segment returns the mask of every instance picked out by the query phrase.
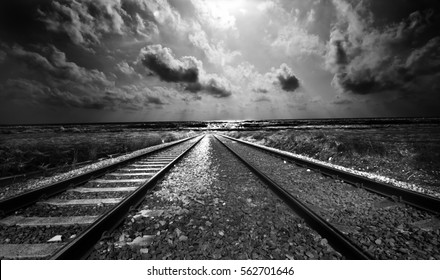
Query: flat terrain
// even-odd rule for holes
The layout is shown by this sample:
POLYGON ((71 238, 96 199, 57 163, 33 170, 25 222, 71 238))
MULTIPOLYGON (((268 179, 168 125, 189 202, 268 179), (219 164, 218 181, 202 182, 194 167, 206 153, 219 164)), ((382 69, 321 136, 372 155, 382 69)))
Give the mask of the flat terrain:
POLYGON ((421 186, 436 187, 440 185, 440 119, 328 119, 326 120, 285 120, 239 121, 172 122, 112 124, 8 126, 0 126, 0 177, 36 171, 44 171, 55 167, 66 166, 86 161, 93 161, 112 154, 124 153, 205 132, 215 132, 250 141, 346 167, 375 174, 421 186))
POLYGON ((436 187, 440 185, 440 124, 396 124, 374 125, 335 125, 298 127, 279 130, 245 131, 237 131, 223 132, 229 136, 257 143, 339 165, 357 170, 373 173, 401 181, 429 187, 436 187))
POLYGON ((44 171, 54 167, 68 166, 79 163, 113 155, 129 152, 151 146, 184 138, 196 134, 188 130, 181 131, 164 129, 146 129, 124 125, 54 125, 52 126, 24 126, 0 127, 0 155, 2 159, 0 163, 0 176, 2 177, 37 171, 44 171))

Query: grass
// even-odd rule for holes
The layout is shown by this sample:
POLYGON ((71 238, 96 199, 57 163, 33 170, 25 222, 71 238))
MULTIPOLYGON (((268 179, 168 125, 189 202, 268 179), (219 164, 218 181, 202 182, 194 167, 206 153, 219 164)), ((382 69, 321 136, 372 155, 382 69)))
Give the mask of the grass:
POLYGON ((284 150, 363 171, 373 172, 400 180, 432 185, 438 185, 440 178, 439 172, 440 168, 440 133, 432 135, 432 131, 417 128, 413 131, 406 129, 359 129, 355 130, 345 129, 289 129, 274 131, 233 131, 226 134, 230 136, 284 150))
POLYGON ((181 131, 157 131, 127 130, 111 131, 105 130, 87 131, 83 131, 79 128, 64 129, 62 126, 61 129, 35 129, 18 133, 6 133, 0 134, 0 156, 2 160, 0 163, 0 176, 2 177, 38 171, 45 171, 51 168, 56 167, 70 166, 74 164, 97 159, 113 154, 125 153, 155 145, 173 141, 197 134, 189 130, 181 131))

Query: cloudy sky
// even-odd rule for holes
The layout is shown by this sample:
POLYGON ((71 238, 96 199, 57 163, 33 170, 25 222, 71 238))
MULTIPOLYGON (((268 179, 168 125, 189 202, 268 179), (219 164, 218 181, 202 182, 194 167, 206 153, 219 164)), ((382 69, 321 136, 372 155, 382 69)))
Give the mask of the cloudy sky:
POLYGON ((116 122, 121 121, 194 120, 304 118, 420 116, 440 116, 440 0, 430 0, 186 0, 1 0, 0 8, 0 123, 116 122))

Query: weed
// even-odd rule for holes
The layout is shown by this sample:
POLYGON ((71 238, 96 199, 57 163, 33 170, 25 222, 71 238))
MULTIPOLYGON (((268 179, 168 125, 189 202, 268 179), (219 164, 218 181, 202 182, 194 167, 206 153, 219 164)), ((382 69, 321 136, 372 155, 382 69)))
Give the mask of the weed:
POLYGON ((106 129, 99 128, 94 131, 76 127, 56 127, 49 131, 40 129, 35 129, 31 132, 20 134, 0 134, 0 153, 2 160, 0 163, 0 176, 8 176, 40 170, 58 166, 63 166, 96 159, 112 154, 124 153, 183 138, 196 134, 193 132, 183 131, 159 131, 155 132, 106 129))

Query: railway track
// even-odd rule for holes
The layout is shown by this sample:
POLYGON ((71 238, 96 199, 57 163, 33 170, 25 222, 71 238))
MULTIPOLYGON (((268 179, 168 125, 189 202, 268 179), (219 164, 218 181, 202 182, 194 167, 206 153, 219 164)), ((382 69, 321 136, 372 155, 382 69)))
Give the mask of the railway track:
POLYGON ((40 243, 39 258, 65 259, 80 259, 92 255, 91 259, 110 258, 151 258, 155 259, 178 258, 222 258, 221 248, 226 247, 231 251, 237 245, 245 252, 249 246, 257 249, 241 254, 231 252, 225 258, 259 258, 265 254, 272 258, 413 259, 440 259, 440 222, 439 218, 440 200, 417 193, 404 191, 347 173, 303 161, 298 162, 296 158, 240 140, 218 135, 209 135, 186 141, 180 141, 176 146, 109 167, 92 174, 84 174, 67 182, 62 182, 45 190, 34 190, 22 196, 0 201, 0 210, 9 216, 0 221, 11 240, 0 246, 2 257, 36 258, 37 254, 30 256, 22 252, 36 249, 14 243, 14 238, 18 240, 32 236, 32 227, 39 226, 40 231, 31 243, 40 243), (55 232, 68 238, 60 242, 40 244, 54 236, 55 232), (136 240, 145 242, 142 248, 131 246, 136 240), (228 231, 241 233, 238 237, 233 234, 227 240, 228 231), (35 218, 36 213, 50 218, 35 218))
POLYGON ((166 172, 204 137, 198 136, 175 142, 171 145, 76 176, 65 180, 4 199, 0 201, 0 211, 3 218, 0 222, 2 229, 2 238, 6 242, 0 245, 0 258, 6 258, 37 259, 41 258, 62 259, 77 259, 84 258, 104 233, 110 231, 120 223, 131 209, 141 202, 145 194, 166 172))
POLYGON ((440 258, 440 221, 438 216, 440 212, 440 199, 423 194, 399 188, 325 166, 293 157, 255 144, 225 136, 218 138, 224 145, 261 178, 274 188, 275 192, 311 223, 314 228, 324 236, 338 249, 347 253, 354 258, 372 258, 381 259, 396 258, 400 259, 413 258, 428 259, 435 255, 440 258))

